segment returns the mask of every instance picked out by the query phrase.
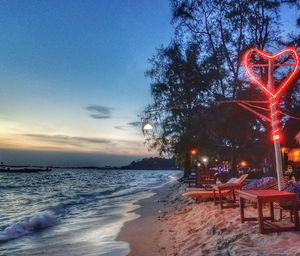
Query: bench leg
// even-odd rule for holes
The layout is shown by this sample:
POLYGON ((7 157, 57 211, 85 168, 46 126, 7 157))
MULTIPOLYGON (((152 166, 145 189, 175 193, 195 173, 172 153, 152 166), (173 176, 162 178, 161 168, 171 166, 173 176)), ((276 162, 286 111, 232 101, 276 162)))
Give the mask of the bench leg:
POLYGON ((274 207, 273 202, 270 202, 270 211, 271 221, 274 222, 274 207))
POLYGON ((215 189, 213 189, 213 190, 214 204, 217 205, 217 201, 216 196, 215 189))
POLYGON ((223 208, 223 204, 222 197, 221 190, 219 187, 219 194, 220 206, 222 210, 223 208))
POLYGON ((263 235, 265 232, 263 218, 263 209, 262 205, 263 206, 261 201, 259 199, 257 203, 258 212, 259 228, 260 231, 263 235))
POLYGON ((202 202, 202 197, 197 197, 196 199, 196 203, 199 204, 202 202))
POLYGON ((236 201, 236 197, 234 188, 232 192, 233 194, 233 203, 237 202, 236 201))
POLYGON ((299 229, 299 219, 297 207, 297 203, 294 199, 293 204, 293 208, 294 218, 295 230, 298 231, 299 229))
POLYGON ((294 213, 295 225, 295 230, 298 231, 299 231, 300 227, 299 226, 299 217, 297 209, 296 209, 294 213))
POLYGON ((244 217, 244 210, 245 202, 243 198, 241 196, 240 199, 240 209, 241 219, 241 223, 244 223, 245 222, 244 217))

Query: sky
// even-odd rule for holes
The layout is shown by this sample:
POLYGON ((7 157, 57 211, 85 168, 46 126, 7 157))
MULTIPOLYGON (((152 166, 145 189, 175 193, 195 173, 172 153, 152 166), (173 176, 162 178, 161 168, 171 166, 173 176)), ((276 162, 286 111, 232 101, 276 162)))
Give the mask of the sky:
POLYGON ((155 53, 155 49, 169 43, 173 30, 170 22, 171 14, 168 1, 156 0, 103 0, 99 1, 83 0, 20 1, 9 0, 1 2, 0 17, 1 34, 0 39, 0 160, 7 164, 17 164, 75 166, 94 165, 101 166, 108 165, 119 166, 140 158, 157 155, 156 151, 149 152, 144 144, 144 140, 138 116, 151 101, 149 81, 144 75, 149 66, 148 59, 155 53))
MULTIPOLYGON (((171 13, 168 0, 53 0, 49 1, 33 0, 24 1, 18 0, 2 0, 0 11, 0 60, 0 160, 6 164, 21 165, 100 166, 111 165, 116 166, 125 165, 134 160, 157 155, 155 151, 149 152, 144 144, 142 129, 138 116, 151 101, 150 80, 143 75, 150 66, 148 60, 161 45, 168 45, 175 29, 170 25, 171 13)), ((296 10, 283 9, 283 21, 288 25, 295 20, 296 10)))

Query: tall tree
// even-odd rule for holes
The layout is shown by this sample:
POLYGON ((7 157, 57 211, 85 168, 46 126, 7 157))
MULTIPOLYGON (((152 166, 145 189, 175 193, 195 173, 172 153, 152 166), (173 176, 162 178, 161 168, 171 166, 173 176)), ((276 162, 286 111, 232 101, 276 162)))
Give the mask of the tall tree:
MULTIPOLYGON (((185 155, 185 167, 189 170, 190 157, 189 153, 191 148, 195 147, 204 152, 209 152, 215 155, 225 155, 229 150, 233 169, 235 170, 237 160, 242 157, 256 158, 252 151, 262 150, 263 145, 269 145, 269 124, 261 119, 235 106, 222 107, 213 103, 221 100, 250 99, 265 99, 264 95, 255 87, 251 87, 243 69, 241 57, 249 47, 254 47, 264 50, 271 50, 283 44, 284 40, 280 36, 279 10, 282 1, 299 8, 299 0, 201 0, 170 0, 173 16, 172 21, 176 28, 175 38, 169 47, 161 48, 151 60, 152 68, 145 74, 152 79, 151 85, 154 102, 148 109, 162 109, 162 112, 155 111, 147 113, 146 118, 156 121, 157 125, 157 133, 147 140, 151 146, 160 149, 161 153, 168 152, 185 155)), ((289 44, 297 45, 299 37, 290 38, 289 44)), ((290 98, 294 97, 296 92, 292 92, 290 98)), ((280 106, 286 106, 283 102, 280 106)), ((296 96, 296 106, 298 100, 296 96)))
POLYGON ((198 42, 201 47, 201 57, 203 61, 208 60, 211 67, 221 74, 226 74, 218 77, 215 88, 216 92, 227 98, 236 98, 239 91, 243 89, 243 86, 247 86, 242 68, 241 57, 246 49, 251 46, 264 50, 267 46, 274 47, 274 43, 280 39, 278 36, 279 25, 277 21, 280 1, 252 0, 208 0, 204 1, 194 0, 172 0, 171 3, 173 14, 173 22, 176 26, 177 35, 181 38, 184 36, 188 41, 192 40, 198 42))
POLYGON ((156 110, 148 112, 144 118, 148 118, 161 125, 157 126, 158 132, 153 136, 148 137, 147 141, 150 147, 158 148, 161 154, 170 152, 174 154, 185 154, 185 159, 184 165, 187 176, 190 171, 190 152, 195 143, 192 127, 192 119, 201 112, 202 106, 197 103, 205 99, 209 84, 209 75, 202 73, 198 63, 199 51, 198 45, 194 44, 189 44, 185 51, 181 48, 180 44, 175 42, 168 47, 160 49, 157 54, 150 61, 153 67, 145 73, 152 79, 151 90, 155 103, 147 108, 156 110))

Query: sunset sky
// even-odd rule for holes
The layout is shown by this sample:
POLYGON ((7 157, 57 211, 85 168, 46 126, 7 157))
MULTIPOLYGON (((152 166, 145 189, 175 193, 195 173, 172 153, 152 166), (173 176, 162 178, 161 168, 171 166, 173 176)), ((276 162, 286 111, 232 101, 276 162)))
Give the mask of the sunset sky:
MULTIPOLYGON (((78 0, 24 1, 6 0, 1 2, 0 17, 1 30, 0 37, 0 160, 8 164, 75 165, 122 165, 138 158, 157 154, 146 149, 138 116, 151 101, 149 80, 144 77, 144 72, 150 67, 147 60, 155 53, 155 49, 170 42, 173 31, 170 21, 171 15, 168 0, 78 0)), ((285 9, 283 17, 286 24, 297 14, 291 10, 285 9)))
POLYGON ((69 1, 65 0, 37 1, 9 1, 1 1, 0 18, 1 29, 0 40, 0 49, 1 60, 0 71, 0 160, 10 164, 37 164, 82 165, 88 164, 102 166, 108 164, 115 165, 126 164, 135 159, 155 154, 145 148, 138 115, 151 100, 149 82, 143 75, 149 65, 147 59, 151 57, 157 47, 169 44, 173 29, 170 23, 170 12, 168 1, 154 0, 133 0, 69 1))

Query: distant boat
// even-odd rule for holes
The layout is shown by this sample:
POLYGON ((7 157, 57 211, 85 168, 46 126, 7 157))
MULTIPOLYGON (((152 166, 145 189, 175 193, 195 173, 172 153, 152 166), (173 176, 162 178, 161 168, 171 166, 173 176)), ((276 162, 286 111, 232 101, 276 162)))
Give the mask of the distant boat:
POLYGON ((44 171, 50 171, 53 169, 51 169, 47 167, 48 168, 32 167, 13 167, 5 166, 1 166, 0 168, 0 172, 12 172, 16 173, 14 172, 30 173, 44 171))

